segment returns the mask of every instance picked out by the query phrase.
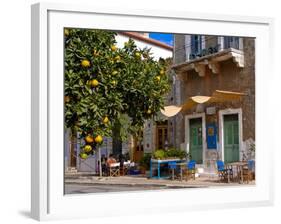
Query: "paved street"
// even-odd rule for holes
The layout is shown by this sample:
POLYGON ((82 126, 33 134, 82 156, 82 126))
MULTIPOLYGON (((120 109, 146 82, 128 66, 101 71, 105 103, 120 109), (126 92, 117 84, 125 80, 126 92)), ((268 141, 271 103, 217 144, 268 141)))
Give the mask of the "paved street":
POLYGON ((217 177, 203 176, 200 177, 195 180, 183 181, 167 179, 160 179, 148 178, 140 176, 138 177, 134 176, 106 177, 101 177, 90 175, 72 174, 74 175, 67 175, 65 179, 65 194, 72 194, 95 193, 111 192, 130 191, 157 190, 166 189, 196 188, 216 187, 237 186, 244 186, 255 185, 255 180, 247 184, 246 183, 240 184, 238 182, 224 183, 220 182, 217 177))
POLYGON ((172 186, 158 185, 151 186, 149 185, 120 185, 116 184, 112 185, 104 184, 65 184, 65 194, 73 194, 94 193, 115 192, 127 191, 154 190, 166 189, 185 188, 183 187, 172 186))

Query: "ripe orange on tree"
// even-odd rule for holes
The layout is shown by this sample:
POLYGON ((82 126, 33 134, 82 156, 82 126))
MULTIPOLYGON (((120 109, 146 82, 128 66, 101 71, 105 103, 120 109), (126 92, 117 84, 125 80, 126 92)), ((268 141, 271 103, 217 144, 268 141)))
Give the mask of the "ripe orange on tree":
POLYGON ((101 135, 97 135, 95 139, 95 142, 99 144, 103 141, 103 139, 101 135))
POLYGON ((110 83, 115 87, 117 83, 116 80, 114 80, 110 83))
POLYGON ((84 68, 89 67, 90 67, 90 61, 86 59, 82 60, 81 63, 82 67, 86 67, 84 68))
POLYGON ((85 141, 90 144, 94 142, 94 138, 92 136, 88 135, 85 137, 85 141))
POLYGON ((121 58, 118 54, 114 59, 114 60, 119 61, 121 58))
POLYGON ((99 84, 98 80, 94 79, 90 81, 91 86, 94 87, 98 86, 99 84))
POLYGON ((86 152, 88 152, 92 151, 92 146, 90 145, 86 145, 84 148, 85 153, 86 152))
POLYGON ((116 51, 117 50, 117 46, 116 45, 112 45, 111 48, 112 51, 116 51))
POLYGON ((107 116, 105 116, 103 120, 103 123, 106 124, 110 121, 109 120, 107 116))
POLYGON ((161 79, 161 77, 160 76, 156 76, 155 78, 159 83, 161 79))
POLYGON ((137 52, 136 51, 135 55, 138 59, 139 58, 141 57, 141 53, 137 52))

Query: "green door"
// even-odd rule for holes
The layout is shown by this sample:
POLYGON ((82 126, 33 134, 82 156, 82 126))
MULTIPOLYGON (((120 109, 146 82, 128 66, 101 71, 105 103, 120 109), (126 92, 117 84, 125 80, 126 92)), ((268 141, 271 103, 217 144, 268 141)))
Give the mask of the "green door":
POLYGON ((238 119, 238 114, 233 114, 231 115, 225 115, 224 118, 224 160, 226 163, 239 161, 239 138, 238 119))
POLYGON ((189 120, 190 124, 190 149, 191 159, 196 161, 196 163, 201 164, 202 164, 203 160, 202 155, 203 150, 202 141, 202 120, 201 118, 197 118, 195 119, 191 119, 189 120))

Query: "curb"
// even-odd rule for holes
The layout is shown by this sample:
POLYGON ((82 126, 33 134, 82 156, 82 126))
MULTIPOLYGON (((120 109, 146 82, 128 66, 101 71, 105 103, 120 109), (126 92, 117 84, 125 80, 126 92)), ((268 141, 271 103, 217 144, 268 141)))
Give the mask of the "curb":
POLYGON ((158 184, 129 184, 111 183, 105 183, 107 184, 101 183, 93 183, 87 182, 83 183, 75 182, 68 182, 64 184, 68 184, 85 185, 89 186, 94 185, 99 185, 122 186, 127 186, 148 187, 161 187, 173 189, 177 189, 194 188, 207 188, 210 186, 192 185, 180 185, 158 184))
POLYGON ((175 184, 171 184, 159 183, 160 184, 154 183, 122 183, 104 182, 89 182, 73 181, 69 180, 71 181, 66 181, 65 184, 69 184, 88 185, 99 185, 124 186, 130 186, 149 187, 161 187, 176 188, 180 189, 181 188, 206 188, 210 186, 198 185, 188 185, 178 184, 180 185, 175 184))

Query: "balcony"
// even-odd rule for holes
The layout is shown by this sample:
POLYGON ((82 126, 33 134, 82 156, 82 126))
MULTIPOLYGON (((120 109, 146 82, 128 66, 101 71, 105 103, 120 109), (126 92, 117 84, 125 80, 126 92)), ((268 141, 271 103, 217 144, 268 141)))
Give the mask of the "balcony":
POLYGON ((204 77, 206 73, 206 69, 207 67, 215 74, 219 74, 220 70, 220 66, 221 62, 231 59, 235 63, 237 67, 242 68, 244 67, 244 51, 233 48, 221 49, 218 52, 218 48, 213 47, 212 50, 208 49, 208 51, 203 52, 199 54, 194 55, 190 54, 189 56, 189 60, 185 62, 177 64, 173 66, 172 67, 177 74, 179 74, 190 71, 191 70, 195 70, 198 74, 200 77, 204 77))

